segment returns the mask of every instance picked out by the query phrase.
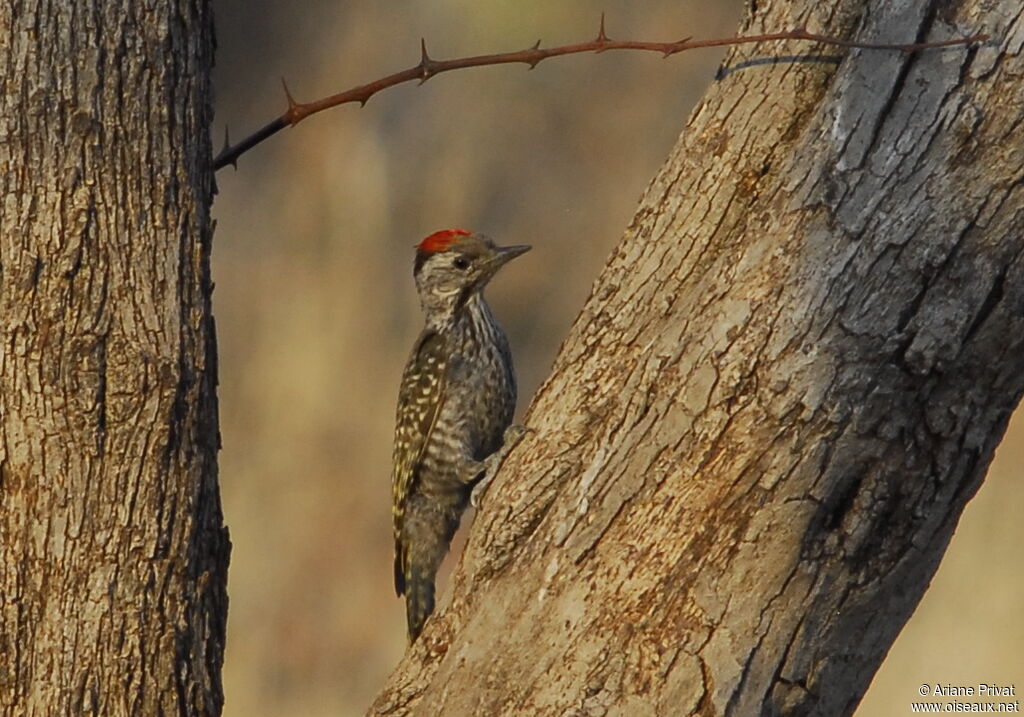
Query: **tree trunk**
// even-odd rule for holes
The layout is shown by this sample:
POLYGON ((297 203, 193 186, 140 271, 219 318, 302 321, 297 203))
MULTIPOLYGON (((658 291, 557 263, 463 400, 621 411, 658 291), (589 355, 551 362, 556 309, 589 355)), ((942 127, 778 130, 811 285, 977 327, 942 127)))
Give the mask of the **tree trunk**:
POLYGON ((229 544, 220 509, 216 469, 218 443, 215 338, 210 302, 209 253, 212 229, 208 213, 213 191, 208 130, 211 115, 209 73, 213 58, 212 17, 206 0, 147 3, 96 0, 50 3, 29 0, 0 4, 0 202, 0 382, 0 712, 5 715, 214 715, 220 712, 229 544))
POLYGON ((1024 57, 1024 12, 1016 0, 799 1, 752 6, 744 31, 774 31, 806 24, 812 31, 876 42, 915 42, 991 32, 987 46, 922 52, 852 51, 839 58, 831 48, 770 45, 740 48, 693 116, 602 275, 525 419, 536 431, 515 450, 486 497, 452 587, 450 604, 431 620, 370 711, 378 715, 849 715, 930 581, 965 504, 976 491, 1024 386, 1024 57))

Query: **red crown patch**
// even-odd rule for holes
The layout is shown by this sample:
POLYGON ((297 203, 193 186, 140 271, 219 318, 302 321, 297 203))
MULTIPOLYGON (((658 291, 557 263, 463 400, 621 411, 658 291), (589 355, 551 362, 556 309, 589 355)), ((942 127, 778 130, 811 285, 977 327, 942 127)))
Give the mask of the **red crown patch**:
POLYGON ((428 252, 434 252, 446 250, 449 245, 460 237, 472 234, 468 230, 456 228, 438 231, 426 237, 418 244, 416 248, 421 251, 428 252))

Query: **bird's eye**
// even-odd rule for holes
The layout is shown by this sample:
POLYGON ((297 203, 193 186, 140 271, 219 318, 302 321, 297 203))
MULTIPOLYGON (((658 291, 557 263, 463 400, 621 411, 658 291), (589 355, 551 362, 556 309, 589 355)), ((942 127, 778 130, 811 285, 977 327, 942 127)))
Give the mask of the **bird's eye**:
POLYGON ((469 266, 469 261, 462 257, 456 257, 452 263, 454 267, 461 270, 466 270, 469 266))

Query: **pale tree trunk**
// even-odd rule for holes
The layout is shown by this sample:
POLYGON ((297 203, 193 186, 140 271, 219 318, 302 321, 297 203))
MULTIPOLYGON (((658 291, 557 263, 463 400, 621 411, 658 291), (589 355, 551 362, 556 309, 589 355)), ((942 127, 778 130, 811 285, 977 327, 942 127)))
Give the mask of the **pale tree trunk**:
POLYGON ((1024 386, 1024 13, 1019 1, 800 0, 753 6, 745 31, 779 30, 806 24, 813 31, 882 42, 946 39, 983 31, 994 35, 986 47, 915 53, 853 51, 837 64, 794 59, 793 54, 834 55, 834 50, 797 45, 740 48, 698 108, 607 266, 525 419, 535 430, 511 456, 487 495, 451 590, 451 603, 431 620, 370 711, 390 715, 839 715, 851 713, 939 563, 962 509, 978 487, 1024 386))
POLYGON ((18 0, 0 3, 0 421, 0 709, 3 715, 218 715, 223 700, 220 679, 226 611, 225 581, 229 546, 221 515, 216 475, 217 428, 216 365, 209 271, 211 174, 208 129, 211 114, 209 72, 213 57, 212 17, 206 0, 45 2, 18 0))

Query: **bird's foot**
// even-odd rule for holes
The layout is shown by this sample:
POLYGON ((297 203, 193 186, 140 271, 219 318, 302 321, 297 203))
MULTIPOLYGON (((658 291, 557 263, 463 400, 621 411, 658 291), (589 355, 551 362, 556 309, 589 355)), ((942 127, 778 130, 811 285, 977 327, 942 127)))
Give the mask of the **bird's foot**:
POLYGON ((475 509, 480 506, 482 499, 499 468, 509 454, 522 440, 527 434, 535 430, 519 424, 512 424, 504 431, 502 447, 482 461, 483 469, 483 475, 473 488, 470 501, 475 509))

